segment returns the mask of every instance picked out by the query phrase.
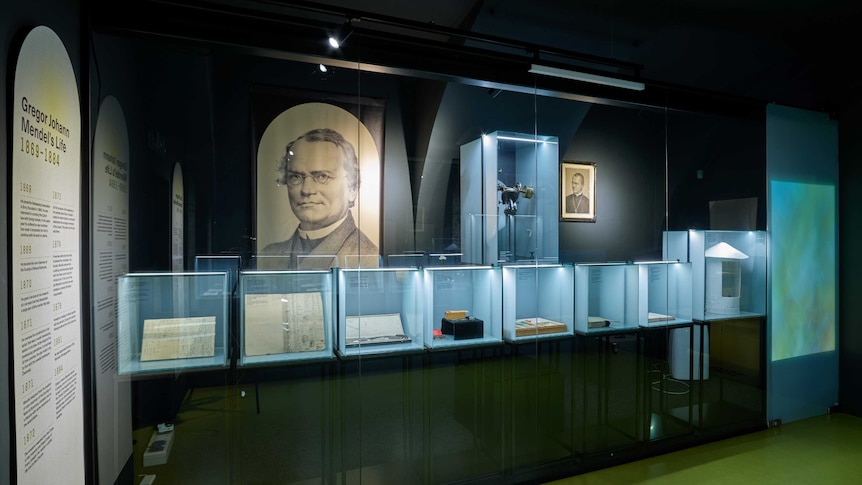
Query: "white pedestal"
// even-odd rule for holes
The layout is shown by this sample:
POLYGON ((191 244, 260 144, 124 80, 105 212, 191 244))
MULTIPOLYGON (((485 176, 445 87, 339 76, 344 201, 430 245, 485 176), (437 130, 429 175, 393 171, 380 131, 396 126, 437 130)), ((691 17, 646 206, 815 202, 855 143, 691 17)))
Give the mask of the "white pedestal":
POLYGON ((674 379, 685 380, 691 380, 692 373, 696 378, 700 377, 701 345, 700 331, 702 327, 704 332, 703 339, 704 350, 703 355, 703 372, 702 379, 707 380, 709 376, 709 334, 708 327, 696 325, 691 328, 680 328, 671 330, 669 356, 671 375, 674 379), (693 329, 693 339, 690 337, 693 329))

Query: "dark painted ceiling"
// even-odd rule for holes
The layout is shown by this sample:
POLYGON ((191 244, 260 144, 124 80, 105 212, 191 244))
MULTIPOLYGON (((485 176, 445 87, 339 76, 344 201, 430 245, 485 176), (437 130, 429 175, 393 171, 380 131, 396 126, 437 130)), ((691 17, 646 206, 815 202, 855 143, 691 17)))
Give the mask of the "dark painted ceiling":
MULTIPOLYGON (((371 52, 387 52, 391 67, 445 71, 450 75, 518 84, 513 78, 524 75, 534 50, 522 48, 535 45, 641 66, 640 77, 649 82, 823 111, 837 114, 862 86, 855 68, 858 23, 862 18, 862 0, 430 0, 323 0, 315 2, 280 0, 92 0, 105 4, 94 10, 98 27, 161 32, 177 38, 211 38, 226 44, 256 45, 265 49, 327 56, 321 31, 357 18, 362 30, 375 34, 383 30, 391 37, 377 36, 374 49, 364 49, 365 62, 375 63, 371 52), (463 40, 465 33, 516 41, 520 50, 509 59, 502 57, 487 66, 461 54, 478 46, 496 54, 505 48, 463 40), (446 45, 445 56, 433 59, 414 41, 417 37, 446 45), (393 49, 393 33, 408 41, 393 49), (492 74, 508 69, 509 73, 496 78, 492 74)), ((631 73, 611 70, 611 74, 623 75, 631 73)))
POLYGON ((643 66, 642 76, 646 79, 813 109, 836 111, 844 98, 862 86, 854 68, 857 23, 861 18, 862 2, 845 0, 661 0, 489 0, 485 1, 435 0, 428 2, 388 0, 326 0, 316 3, 342 9, 460 29, 637 63, 643 66))

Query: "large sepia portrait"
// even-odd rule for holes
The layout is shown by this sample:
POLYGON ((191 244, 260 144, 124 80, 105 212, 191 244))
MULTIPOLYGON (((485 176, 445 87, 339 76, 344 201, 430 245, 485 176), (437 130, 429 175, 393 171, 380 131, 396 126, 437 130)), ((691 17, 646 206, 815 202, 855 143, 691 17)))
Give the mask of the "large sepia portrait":
POLYGON ((596 170, 595 163, 590 162, 570 161, 564 161, 560 165, 560 221, 571 221, 596 222, 596 170))
POLYGON ((381 161, 383 130, 383 104, 374 100, 304 92, 283 92, 259 88, 253 94, 252 112, 256 162, 255 267, 259 269, 290 269, 315 270, 336 267, 378 267, 381 239, 381 161))

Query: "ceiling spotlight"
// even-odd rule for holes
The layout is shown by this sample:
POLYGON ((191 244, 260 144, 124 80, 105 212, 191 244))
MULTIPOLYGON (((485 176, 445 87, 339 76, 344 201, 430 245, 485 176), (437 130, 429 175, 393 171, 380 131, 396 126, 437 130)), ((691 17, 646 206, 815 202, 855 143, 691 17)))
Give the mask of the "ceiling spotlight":
POLYGON ((343 24, 335 34, 329 36, 328 39, 329 44, 332 48, 337 49, 341 47, 347 40, 353 32, 351 21, 348 21, 343 24))
POLYGON ((319 63, 319 71, 325 73, 328 71, 327 67, 321 63, 320 65, 319 63))

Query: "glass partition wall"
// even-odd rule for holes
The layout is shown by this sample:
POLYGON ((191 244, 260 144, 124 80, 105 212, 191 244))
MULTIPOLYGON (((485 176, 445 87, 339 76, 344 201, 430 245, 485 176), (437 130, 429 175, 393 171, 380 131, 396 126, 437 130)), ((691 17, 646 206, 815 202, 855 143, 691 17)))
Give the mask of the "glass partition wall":
MULTIPOLYGON (((93 98, 117 97, 130 132, 129 189, 130 273, 171 274, 172 173, 177 163, 183 170, 182 270, 194 272, 198 261, 226 257, 240 267, 223 269, 231 288, 224 322, 226 363, 206 369, 171 366, 172 353, 161 355, 169 374, 130 373, 133 395, 134 475, 154 474, 167 483, 515 483, 556 478, 760 425, 763 421, 762 310, 741 320, 734 314, 713 322, 697 312, 693 289, 706 284, 692 272, 691 230, 714 230, 711 210, 754 215, 753 226, 721 228, 763 230, 763 145, 756 116, 728 116, 580 95, 577 83, 550 91, 538 74, 519 86, 489 75, 481 79, 364 63, 363 36, 351 37, 355 45, 328 54, 222 45, 201 39, 182 41, 159 35, 139 37, 122 32, 93 34, 93 98), (160 439, 158 423, 174 424, 170 440, 160 439), (745 344, 745 363, 732 356, 745 344)), ((146 340, 148 327, 132 318, 120 319, 124 331, 146 340)), ((741 284, 759 285, 758 275, 747 271, 741 284)), ((167 315, 185 332, 183 315, 167 315)))

